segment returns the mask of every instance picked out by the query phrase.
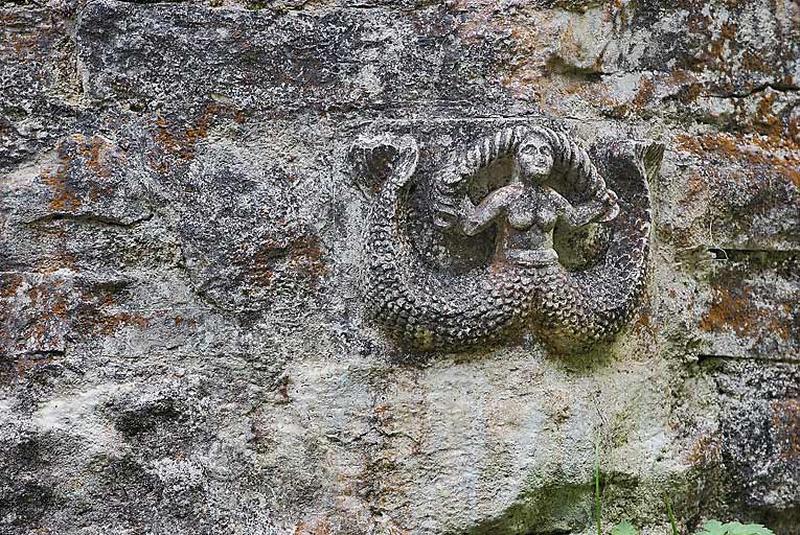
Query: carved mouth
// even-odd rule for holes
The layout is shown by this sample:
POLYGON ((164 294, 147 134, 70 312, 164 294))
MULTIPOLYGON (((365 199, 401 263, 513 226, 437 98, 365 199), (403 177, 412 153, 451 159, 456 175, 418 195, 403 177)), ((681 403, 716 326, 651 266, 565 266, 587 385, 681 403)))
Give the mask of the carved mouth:
POLYGON ((546 163, 534 164, 529 167, 530 174, 534 175, 547 174, 549 170, 549 166, 546 163))

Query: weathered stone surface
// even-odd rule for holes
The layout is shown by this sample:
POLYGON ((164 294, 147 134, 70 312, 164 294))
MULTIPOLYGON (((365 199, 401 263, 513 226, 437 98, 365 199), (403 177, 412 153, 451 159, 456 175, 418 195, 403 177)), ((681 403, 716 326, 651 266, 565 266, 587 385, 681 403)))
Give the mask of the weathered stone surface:
POLYGON ((792 0, 691 2, 461 1, 209 1, 156 3, 109 0, 39 0, 0 5, 0 533, 591 533, 595 442, 600 441, 604 524, 628 518, 649 533, 666 533, 665 493, 687 532, 710 517, 763 521, 782 534, 793 534, 800 519, 800 390, 800 6, 792 0), (506 126, 540 124, 561 126, 587 147, 606 139, 649 139, 667 147, 660 174, 651 185, 654 222, 651 259, 642 310, 612 345, 594 353, 554 356, 532 336, 469 353, 422 355, 400 349, 363 317, 363 234, 377 184, 352 171, 348 154, 358 135, 385 132, 416 137, 426 170, 480 136, 506 126))

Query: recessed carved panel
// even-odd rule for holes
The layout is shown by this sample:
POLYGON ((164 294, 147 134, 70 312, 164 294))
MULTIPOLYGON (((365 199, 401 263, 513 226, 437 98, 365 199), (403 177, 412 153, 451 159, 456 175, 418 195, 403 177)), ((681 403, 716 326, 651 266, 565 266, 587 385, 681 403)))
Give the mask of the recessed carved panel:
POLYGON ((566 134, 547 126, 507 126, 466 146, 426 173, 420 172, 421 149, 413 136, 385 134, 361 137, 352 148, 361 180, 372 184, 375 193, 366 234, 364 293, 369 316, 408 348, 424 350, 462 350, 480 344, 495 343, 520 332, 530 331, 552 348, 583 347, 614 337, 630 319, 642 294, 648 256, 651 219, 648 178, 657 172, 663 153, 662 145, 628 140, 599 143, 588 151, 566 134))

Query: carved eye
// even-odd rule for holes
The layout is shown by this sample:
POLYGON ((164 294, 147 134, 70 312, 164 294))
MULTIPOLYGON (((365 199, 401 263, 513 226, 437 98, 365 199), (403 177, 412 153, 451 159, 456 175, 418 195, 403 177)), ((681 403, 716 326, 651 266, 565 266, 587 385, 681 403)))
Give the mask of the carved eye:
POLYGON ((550 146, 548 145, 542 145, 539 150, 541 154, 550 154, 551 150, 550 146))

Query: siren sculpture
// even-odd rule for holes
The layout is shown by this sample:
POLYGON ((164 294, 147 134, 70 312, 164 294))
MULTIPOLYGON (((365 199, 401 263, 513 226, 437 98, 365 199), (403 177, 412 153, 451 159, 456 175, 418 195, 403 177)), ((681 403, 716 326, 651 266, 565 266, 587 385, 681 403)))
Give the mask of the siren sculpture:
POLYGON ((651 219, 648 177, 656 173, 663 155, 662 145, 631 141, 610 142, 600 147, 607 175, 613 174, 613 189, 607 184, 587 152, 567 135, 544 126, 504 128, 474 144, 427 180, 427 224, 443 235, 457 235, 464 239, 484 239, 494 235, 494 253, 490 261, 479 269, 448 275, 444 283, 422 260, 408 233, 408 189, 415 180, 420 150, 411 136, 382 135, 358 140, 355 146, 365 160, 375 159, 370 170, 384 179, 371 208, 366 236, 364 291, 368 315, 403 345, 414 350, 464 350, 480 344, 493 344, 516 332, 530 331, 551 348, 585 347, 613 337, 630 320, 641 295, 645 280, 651 219), (609 239, 598 258, 578 270, 561 265, 552 237, 556 226, 569 232, 592 224, 607 227, 609 239), (513 170, 505 182, 474 203, 468 192, 470 181, 482 170, 504 158, 512 159, 513 170))

